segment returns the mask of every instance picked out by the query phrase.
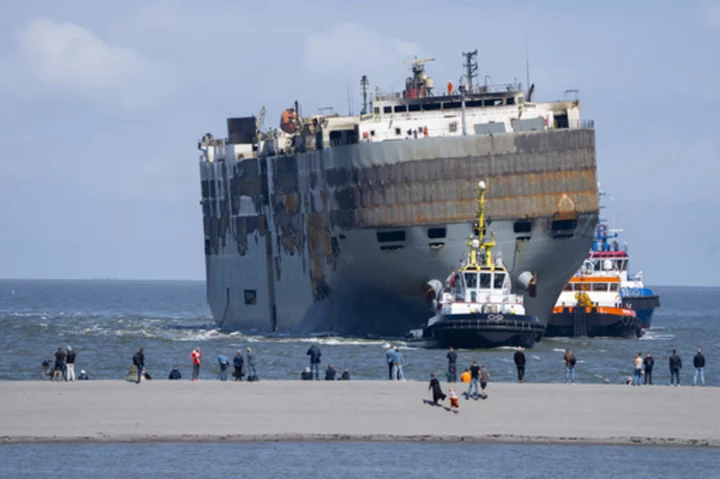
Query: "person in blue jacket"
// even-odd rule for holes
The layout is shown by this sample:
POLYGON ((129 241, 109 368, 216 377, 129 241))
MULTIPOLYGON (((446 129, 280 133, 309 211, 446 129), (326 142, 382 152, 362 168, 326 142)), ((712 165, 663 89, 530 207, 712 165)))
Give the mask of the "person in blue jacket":
POLYGON ((181 378, 181 374, 177 367, 175 365, 169 374, 168 380, 180 380, 181 378))

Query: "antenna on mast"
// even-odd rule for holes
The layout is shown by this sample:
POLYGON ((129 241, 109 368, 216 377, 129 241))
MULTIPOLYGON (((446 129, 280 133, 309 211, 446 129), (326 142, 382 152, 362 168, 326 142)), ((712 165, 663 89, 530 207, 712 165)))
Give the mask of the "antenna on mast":
POLYGON ((525 33, 525 45, 526 67, 526 92, 528 95, 528 102, 530 99, 531 93, 529 93, 530 91, 531 86, 530 82, 529 63, 528 43, 527 40, 527 33, 525 33))
POLYGON ((463 52, 463 56, 465 57, 466 61, 463 65, 466 70, 465 76, 467 81, 467 89, 468 93, 473 93, 473 78, 477 77, 477 73, 478 67, 477 63, 475 59, 477 55, 477 48, 473 52, 463 52))
POLYGON ((367 99, 367 90, 369 86, 369 81, 367 76, 363 75, 361 78, 361 82, 360 82, 362 90, 363 104, 363 108, 361 112, 361 116, 367 113, 368 104, 367 99))

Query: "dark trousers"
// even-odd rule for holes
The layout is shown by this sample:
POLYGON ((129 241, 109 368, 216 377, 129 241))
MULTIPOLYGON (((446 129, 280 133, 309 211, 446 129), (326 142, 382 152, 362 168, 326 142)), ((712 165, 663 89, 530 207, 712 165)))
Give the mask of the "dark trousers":
POLYGON ((518 381, 523 381, 525 372, 525 367, 523 364, 522 366, 518 365, 517 368, 518 381))
POLYGON ((139 384, 141 382, 143 366, 141 365, 136 365, 138 371, 137 382, 139 384))
POLYGON ((199 373, 200 364, 193 364, 193 368, 192 379, 194 380, 198 379, 199 373))
POLYGON ((449 363, 448 370, 448 381, 451 382, 457 382, 457 371, 456 364, 454 363, 449 363))
POLYGON ((390 362, 388 364, 388 370, 389 380, 393 380, 393 373, 392 375, 393 369, 393 364, 394 363, 390 362))
POLYGON ((241 381, 242 379, 242 368, 236 367, 234 369, 234 376, 236 381, 241 381))
POLYGON ((310 365, 311 369, 311 374, 315 373, 314 374, 316 380, 319 380, 319 363, 313 363, 312 360, 310 365))
POLYGON ((648 384, 652 385, 652 369, 646 369, 645 371, 644 384, 648 384))
POLYGON ((679 379, 679 369, 671 369, 671 385, 674 384, 675 384, 679 385, 680 380, 679 379))
POLYGON ((222 381, 226 381, 227 379, 227 367, 226 365, 222 365, 221 367, 220 365, 220 374, 219 379, 222 381))

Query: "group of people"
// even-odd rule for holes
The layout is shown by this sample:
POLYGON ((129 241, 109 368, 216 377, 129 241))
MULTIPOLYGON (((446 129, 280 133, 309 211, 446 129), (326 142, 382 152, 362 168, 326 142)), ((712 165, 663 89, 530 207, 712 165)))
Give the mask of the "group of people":
MULTIPOLYGON (((633 362, 633 377, 627 379, 625 384, 639 386, 642 384, 648 385, 653 385, 652 376, 655 360, 649 352, 643 359, 642 353, 638 352, 633 362), (644 382, 642 379, 644 374, 644 382)), ((681 357, 677 353, 674 348, 668 362, 670 373, 670 386, 680 386, 680 372, 683 366, 681 357)), ((700 379, 701 385, 705 385, 704 371, 705 363, 705 358, 702 352, 702 349, 698 349, 696 354, 693 359, 694 374, 693 381, 693 386, 697 385, 698 379, 700 379)))
MULTIPOLYGON (((256 366, 257 366, 257 356, 251 347, 247 347, 244 355, 242 349, 238 349, 232 361, 233 371, 232 375, 236 381, 240 381, 247 376, 247 381, 251 382, 258 381, 256 366)), ((199 380, 199 376, 202 359, 202 352, 198 346, 191 352, 190 357, 192 364, 192 381, 195 382, 199 380)), ((218 355, 218 362, 220 370, 218 379, 224 381, 228 381, 228 373, 231 363, 229 359, 224 355, 218 355)), ((179 380, 183 378, 178 366, 174 366, 168 377, 169 380, 179 380)))
MULTIPOLYGON (((305 368, 305 370, 301 372, 300 376, 301 380, 312 380, 314 375, 314 380, 319 380, 319 372, 322 353, 320 349, 317 345, 313 344, 308 350, 306 354, 310 357, 310 367, 305 368)), ((325 380, 332 381, 338 379, 337 372, 332 364, 328 364, 328 367, 325 372, 325 380)), ((345 369, 339 378, 339 380, 350 380, 350 374, 348 369, 345 369)))
POLYGON ((69 344, 64 352, 60 346, 54 355, 54 360, 52 366, 52 371, 51 380, 56 381, 62 381, 88 380, 89 378, 85 370, 81 370, 80 374, 76 379, 75 370, 76 353, 69 344))

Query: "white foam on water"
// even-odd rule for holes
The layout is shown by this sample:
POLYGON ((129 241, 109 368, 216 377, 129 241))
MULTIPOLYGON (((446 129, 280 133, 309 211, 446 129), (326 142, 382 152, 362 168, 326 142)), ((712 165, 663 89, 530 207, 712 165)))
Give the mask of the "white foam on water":
POLYGON ((536 360, 540 360, 542 358, 538 357, 540 356, 535 355, 531 356, 531 357, 536 360))
POLYGON ((552 352, 563 352, 563 354, 566 350, 565 349, 557 348, 553 348, 552 352))
POLYGON ((647 340, 651 341, 656 340, 664 341, 671 340, 675 339, 675 335, 670 333, 659 333, 655 330, 650 330, 645 333, 639 340, 647 340))

